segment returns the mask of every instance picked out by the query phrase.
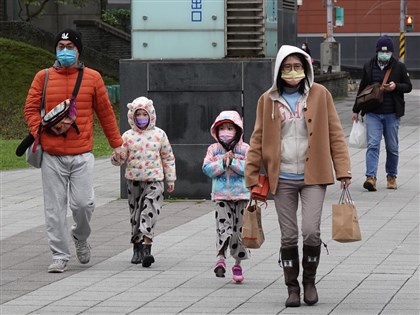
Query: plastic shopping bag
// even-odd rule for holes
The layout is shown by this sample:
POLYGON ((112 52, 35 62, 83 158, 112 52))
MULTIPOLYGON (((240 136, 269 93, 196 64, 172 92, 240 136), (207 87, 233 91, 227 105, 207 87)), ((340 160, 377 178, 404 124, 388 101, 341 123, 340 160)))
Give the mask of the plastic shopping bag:
POLYGON ((357 121, 353 121, 353 125, 349 136, 349 146, 353 148, 362 149, 367 148, 367 135, 365 123, 361 120, 357 121))

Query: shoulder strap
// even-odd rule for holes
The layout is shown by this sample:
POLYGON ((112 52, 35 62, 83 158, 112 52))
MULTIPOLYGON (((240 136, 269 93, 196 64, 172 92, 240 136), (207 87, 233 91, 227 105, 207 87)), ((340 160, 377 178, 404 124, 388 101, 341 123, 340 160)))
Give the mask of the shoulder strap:
POLYGON ((41 118, 44 117, 45 113, 45 100, 46 88, 49 74, 48 70, 50 69, 46 68, 45 71, 45 77, 43 90, 41 106, 41 112, 40 110, 41 116, 41 118))
POLYGON ((76 98, 77 95, 80 87, 83 75, 83 69, 79 69, 77 80, 73 91, 72 97, 75 98, 76 98))
MULTIPOLYGON (((76 99, 81 83, 83 75, 83 69, 79 69, 78 71, 78 75, 77 79, 72 95, 71 100, 70 98, 69 117, 70 117, 75 120, 77 115, 76 103, 76 99)), ((75 121, 73 121, 72 125, 75 129, 77 134, 80 134, 80 132, 75 121)), ((62 136, 66 137, 66 133, 63 133, 62 136)))
POLYGON ((388 80, 391 72, 391 68, 392 67, 388 68, 385 74, 385 76, 381 85, 382 86, 387 83, 388 80))

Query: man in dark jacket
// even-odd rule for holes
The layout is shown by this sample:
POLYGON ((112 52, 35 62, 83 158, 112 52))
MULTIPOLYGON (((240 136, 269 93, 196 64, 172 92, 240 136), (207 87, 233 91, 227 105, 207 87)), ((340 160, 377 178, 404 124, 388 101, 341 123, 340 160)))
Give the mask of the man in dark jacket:
MULTIPOLYGON (((376 47, 376 55, 369 62, 364 65, 363 72, 363 76, 359 87, 358 94, 367 86, 376 82, 382 83, 387 70, 391 69, 389 78, 383 87, 384 93, 383 102, 377 107, 371 111, 366 113, 362 111, 362 116, 366 114, 365 121, 366 122, 368 143, 366 154, 366 180, 362 186, 369 191, 376 191, 377 172, 381 140, 383 134, 386 148, 386 159, 385 170, 387 174, 387 189, 397 189, 396 179, 398 171, 398 161, 399 157, 398 140, 398 131, 400 124, 400 119, 404 114, 405 108, 404 93, 409 93, 412 89, 412 85, 405 65, 393 57, 394 47, 393 43, 390 37, 384 35, 378 39, 376 47)), ((355 103, 353 107, 353 120, 358 121, 360 110, 355 103)))

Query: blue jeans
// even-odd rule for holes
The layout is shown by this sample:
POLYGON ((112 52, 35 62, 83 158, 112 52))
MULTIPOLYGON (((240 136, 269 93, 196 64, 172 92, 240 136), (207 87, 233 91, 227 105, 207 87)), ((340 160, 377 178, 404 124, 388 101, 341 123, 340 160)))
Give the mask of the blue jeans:
POLYGON ((368 140, 366 155, 366 176, 372 176, 376 177, 378 165, 382 134, 384 138, 386 150, 386 161, 385 168, 387 175, 397 177, 399 155, 398 148, 398 131, 400 124, 400 119, 394 114, 381 114, 367 113, 365 119, 367 130, 367 136, 368 140))

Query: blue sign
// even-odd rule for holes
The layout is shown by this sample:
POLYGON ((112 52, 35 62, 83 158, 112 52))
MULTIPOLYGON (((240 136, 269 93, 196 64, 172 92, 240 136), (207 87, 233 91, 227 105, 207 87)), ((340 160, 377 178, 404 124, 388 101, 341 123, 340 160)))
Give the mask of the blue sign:
POLYGON ((202 0, 191 0, 191 21, 194 22, 202 22, 202 0))

